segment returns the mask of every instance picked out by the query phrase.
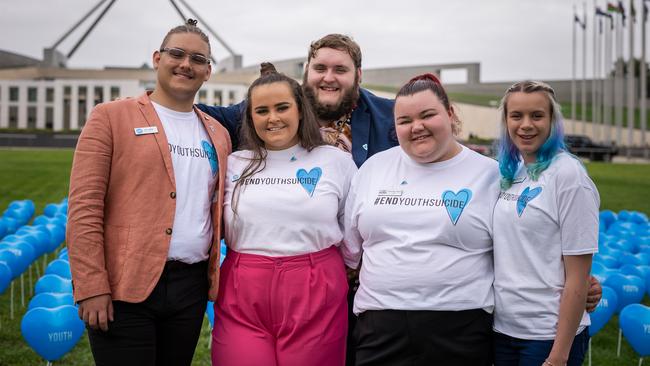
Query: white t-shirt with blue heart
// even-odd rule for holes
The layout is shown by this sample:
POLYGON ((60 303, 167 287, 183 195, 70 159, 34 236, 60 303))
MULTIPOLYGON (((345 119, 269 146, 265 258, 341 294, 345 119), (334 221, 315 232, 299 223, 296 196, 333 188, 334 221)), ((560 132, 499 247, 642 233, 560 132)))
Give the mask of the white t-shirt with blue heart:
POLYGON ((225 187, 224 209, 225 237, 228 247, 238 252, 276 257, 305 254, 319 251, 334 245, 340 245, 343 238, 343 215, 345 202, 352 177, 357 170, 351 155, 331 146, 316 147, 310 152, 297 145, 277 152, 268 149, 265 168, 243 182, 238 189, 238 199, 234 213, 232 198, 235 185, 247 165, 252 154, 250 150, 239 151, 229 155, 225 187))
MULTIPOLYGON (((600 199, 597 189, 580 162, 569 154, 560 153, 546 170, 542 173, 537 181, 531 181, 522 163, 513 184, 508 190, 501 193, 494 212, 495 308, 494 330, 517 338, 533 340, 550 340, 555 338, 559 313, 560 301, 565 282, 564 255, 576 255, 589 254, 597 252, 599 208, 600 199)), ((586 311, 580 323, 578 334, 590 323, 586 311)))
POLYGON ((354 312, 358 314, 367 310, 453 310, 484 309, 491 312, 494 302, 492 286, 493 270, 491 227, 493 209, 499 193, 497 162, 465 148, 452 159, 437 163, 421 164, 412 160, 398 146, 375 155, 366 161, 353 180, 346 206, 346 246, 342 247, 347 266, 356 267, 363 258, 360 274, 360 285, 354 301, 354 312))
POLYGON ((217 174, 219 169, 216 151, 196 112, 180 112, 169 109, 152 102, 162 124, 168 141, 168 146, 171 157, 176 187, 175 197, 176 205, 173 229, 168 256, 168 260, 178 260, 187 263, 195 263, 208 259, 213 232, 211 213, 212 201, 216 183, 218 178, 217 174))

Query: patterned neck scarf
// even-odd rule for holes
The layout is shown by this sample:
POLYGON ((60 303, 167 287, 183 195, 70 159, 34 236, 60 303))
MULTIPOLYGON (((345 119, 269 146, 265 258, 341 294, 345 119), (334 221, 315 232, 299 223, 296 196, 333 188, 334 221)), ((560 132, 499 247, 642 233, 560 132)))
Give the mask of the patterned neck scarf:
POLYGON ((321 134, 325 142, 351 154, 352 148, 351 139, 352 141, 351 128, 351 117, 352 111, 338 120, 333 122, 330 122, 326 125, 320 128, 321 134))

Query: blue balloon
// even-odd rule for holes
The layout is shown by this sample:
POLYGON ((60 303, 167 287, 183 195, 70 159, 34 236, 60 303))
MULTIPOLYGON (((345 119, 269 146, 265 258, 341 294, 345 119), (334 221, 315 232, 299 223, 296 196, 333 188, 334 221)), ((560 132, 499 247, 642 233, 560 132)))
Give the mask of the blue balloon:
POLYGON ((604 224, 606 228, 608 227, 617 220, 617 216, 613 211, 609 210, 604 210, 599 213, 600 222, 604 223, 604 224))
POLYGON ((65 229, 65 228, 67 225, 67 216, 62 214, 56 214, 54 218, 50 221, 53 223, 60 225, 65 229))
POLYGON ((35 210, 35 205, 33 201, 28 199, 26 199, 22 201, 22 202, 24 206, 30 212, 30 216, 34 214, 35 210))
POLYGON ((33 225, 38 225, 38 226, 52 223, 51 220, 52 219, 46 216, 42 215, 41 216, 37 216, 33 221, 33 225))
POLYGON ((5 243, 12 243, 22 241, 20 237, 14 233, 13 233, 4 237, 0 242, 5 243))
POLYGON ((639 253, 643 253, 650 254, 650 244, 640 244, 639 247, 639 253))
POLYGON ((6 250, 11 251, 15 254, 17 262, 17 267, 12 269, 13 274, 16 276, 20 275, 28 269, 30 264, 34 261, 35 257, 35 252, 32 246, 25 242, 10 242, 8 243, 4 242, 0 244, 0 250, 6 250))
POLYGON ((639 277, 643 279, 645 276, 644 272, 640 269, 638 268, 642 266, 638 266, 631 264, 625 264, 619 268, 619 270, 622 274, 627 275, 631 275, 639 277))
POLYGON ((46 224, 45 226, 49 232, 51 237, 50 247, 48 249, 48 253, 51 253, 56 250, 65 239, 65 229, 61 226, 57 224, 46 224))
POLYGON ((38 307, 28 311, 24 316, 21 323, 21 330, 23 337, 31 348, 43 358, 49 361, 54 361, 62 357, 74 347, 84 333, 84 323, 79 319, 77 308, 70 305, 64 305, 59 307, 48 309, 49 308, 38 307))
POLYGON ((607 246, 611 248, 619 250, 623 252, 624 253, 632 253, 635 247, 635 244, 630 240, 626 238, 622 238, 614 242, 608 242, 607 246))
POLYGON ((69 259, 68 252, 62 252, 58 255, 58 259, 60 259, 64 260, 69 261, 69 259))
POLYGON ((630 221, 636 224, 644 224, 648 223, 648 219, 647 214, 636 211, 634 211, 630 213, 629 220, 630 221))
POLYGON ((7 218, 12 218, 16 220, 21 226, 27 223, 31 217, 31 216, 30 212, 26 209, 8 209, 3 212, 3 217, 7 218))
POLYGON ((43 215, 51 218, 55 216, 59 211, 59 206, 58 204, 50 203, 45 206, 43 213, 43 215))
POLYGON ((650 307, 639 304, 632 304, 624 308, 620 315, 619 321, 623 334, 635 351, 642 357, 650 355, 650 307))
POLYGON ((65 260, 61 259, 56 259, 49 263, 45 270, 45 274, 53 274, 67 279, 71 279, 71 272, 69 262, 65 260))
POLYGON ((60 213, 67 215, 68 211, 68 205, 67 198, 66 200, 61 202, 60 205, 60 213))
POLYGON ((9 217, 3 217, 3 221, 6 226, 7 230, 6 229, 6 234, 11 234, 15 232, 20 226, 16 219, 9 217))
POLYGON ((215 327, 214 326, 214 304, 212 301, 208 301, 207 304, 206 310, 206 314, 208 318, 210 325, 211 328, 215 327))
POLYGON ((611 287, 616 293, 618 298, 618 302, 616 312, 620 312, 624 307, 630 304, 639 303, 643 298, 645 290, 645 281, 639 277, 618 273, 607 277, 603 284, 605 286, 611 287))
POLYGON ((40 307, 45 308, 53 308, 65 305, 70 305, 75 306, 73 295, 68 293, 39 293, 33 297, 30 301, 28 305, 28 311, 34 308, 40 307))
POLYGON ((621 221, 628 221, 630 216, 631 212, 627 210, 620 210, 618 214, 618 220, 621 221))
POLYGON ((598 243, 600 244, 604 244, 611 241, 616 241, 619 239, 615 236, 600 232, 599 235, 598 243))
POLYGON ((7 235, 7 226, 4 222, 4 220, 1 216, 0 219, 0 239, 7 235))
POLYGON ((591 274, 598 279, 598 280, 601 284, 604 283, 607 278, 612 275, 617 273, 621 273, 616 269, 611 269, 607 267, 602 263, 594 261, 592 265, 592 269, 591 274))
POLYGON ((227 247, 223 239, 222 238, 220 245, 220 266, 221 266, 226 257, 227 251, 227 247))
POLYGON ((620 265, 631 264, 636 266, 641 265, 646 265, 650 264, 650 254, 645 253, 633 254, 627 253, 623 253, 619 258, 620 265))
POLYGON ((46 274, 37 281, 35 285, 35 294, 46 293, 44 292, 59 293, 72 293, 72 283, 70 279, 67 279, 57 275, 51 274, 46 274))
POLYGON ((616 292, 612 289, 606 286, 602 286, 602 296, 601 300, 594 311, 590 314, 591 324, 589 328, 589 335, 593 337, 596 334, 604 327, 615 312, 617 307, 618 300, 616 292))
POLYGON ((4 293, 4 292, 11 282, 12 278, 12 273, 11 269, 7 263, 3 261, 0 261, 0 294, 4 293))
POLYGON ((26 203, 24 201, 20 200, 15 200, 11 202, 10 202, 8 206, 8 209, 20 209, 24 207, 25 207, 26 203))
POLYGON ((593 256, 593 262, 596 263, 600 263, 604 265, 606 267, 610 269, 615 269, 620 267, 620 262, 614 257, 608 254, 602 254, 598 253, 593 256))
POLYGON ((34 247, 36 254, 37 258, 46 253, 49 246, 50 238, 49 233, 40 231, 33 231, 28 233, 24 232, 21 234, 16 234, 22 239, 30 243, 34 247))
POLYGON ((22 265, 21 261, 16 254, 12 250, 8 249, 0 249, 0 261, 6 264, 10 268, 12 275, 12 279, 19 277, 22 272, 20 272, 22 265))

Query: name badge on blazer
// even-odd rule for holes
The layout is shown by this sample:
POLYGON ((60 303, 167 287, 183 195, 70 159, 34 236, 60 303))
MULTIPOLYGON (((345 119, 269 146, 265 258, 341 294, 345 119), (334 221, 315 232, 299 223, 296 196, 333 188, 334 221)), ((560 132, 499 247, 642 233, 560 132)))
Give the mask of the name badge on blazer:
POLYGON ((135 135, 137 136, 149 134, 153 134, 158 133, 158 130, 156 126, 151 126, 147 127, 144 127, 134 128, 135 135))

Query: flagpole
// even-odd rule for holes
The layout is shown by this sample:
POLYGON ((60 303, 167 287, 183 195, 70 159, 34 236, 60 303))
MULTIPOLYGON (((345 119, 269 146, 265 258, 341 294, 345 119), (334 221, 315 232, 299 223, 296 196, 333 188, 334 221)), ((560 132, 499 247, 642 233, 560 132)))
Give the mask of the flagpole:
POLYGON ((623 47, 622 15, 617 16, 617 25, 615 29, 616 33, 616 48, 614 89, 615 91, 615 113, 616 135, 616 143, 620 146, 622 142, 622 130, 623 108, 622 110, 623 102, 623 82, 622 78, 623 70, 623 62, 622 55, 623 47))
POLYGON ((592 121, 592 136, 597 141, 601 141, 600 136, 600 127, 601 113, 600 96, 601 92, 600 87, 600 75, 602 46, 601 42, 602 26, 602 19, 598 19, 598 29, 596 29, 596 25, 594 21, 594 33, 596 34, 595 51, 596 56, 594 62, 594 74, 593 82, 595 86, 595 96, 592 98, 593 102, 592 112, 593 116, 592 121))
POLYGON ((599 61, 599 78, 598 82, 599 90, 599 100, 598 98, 599 108, 598 141, 602 142, 604 138, 605 102, 606 55, 607 50, 606 46, 607 20, 602 18, 602 13, 599 19, 600 34, 599 45, 600 43, 599 61))
POLYGON ((574 18, 572 22, 572 68, 571 91, 571 107, 572 133, 575 133, 576 115, 576 55, 576 21, 577 16, 576 7, 574 3, 573 10, 574 18))
MULTIPOLYGON (((597 36, 598 38, 597 19, 598 15, 596 13, 596 0, 593 1, 594 9, 592 26, 593 40, 593 64, 591 86, 591 130, 592 134, 591 136, 595 137, 594 132, 595 125, 597 122, 597 92, 596 83, 598 72, 598 49, 597 36)), ((586 130, 583 128, 583 134, 586 134, 586 130)))
POLYGON ((586 112, 587 108, 586 81, 586 46, 587 42, 586 37, 586 21, 587 19, 586 4, 587 3, 583 2, 583 19, 585 23, 585 27, 583 31, 583 44, 582 51, 583 49, 582 68, 582 92, 581 96, 582 108, 581 114, 582 126, 582 135, 586 134, 586 125, 587 121, 586 112))
POLYGON ((612 84, 612 80, 610 75, 612 66, 612 37, 614 22, 613 18, 610 13, 609 19, 609 27, 606 27, 605 32, 605 41, 604 64, 605 73, 603 98, 604 114, 603 118, 604 132, 604 139, 608 145, 611 141, 611 121, 612 113, 611 109, 612 105, 612 97, 611 92, 612 84))
POLYGON ((647 14, 645 2, 644 0, 641 1, 642 8, 641 37, 641 52, 640 75, 640 114, 641 140, 640 144, 644 150, 644 156, 647 160, 649 150, 646 144, 647 112, 646 108, 647 98, 647 94, 646 90, 647 86, 646 73, 646 28, 647 14))
POLYGON ((629 0, 629 11, 630 17, 628 25, 629 27, 629 34, 628 38, 629 44, 629 52, 627 83, 627 94, 626 92, 628 113, 627 118, 627 142, 628 146, 627 153, 627 158, 631 159, 631 148, 633 145, 633 132, 635 117, 635 85, 635 78, 634 39, 634 27, 633 0, 629 0))

